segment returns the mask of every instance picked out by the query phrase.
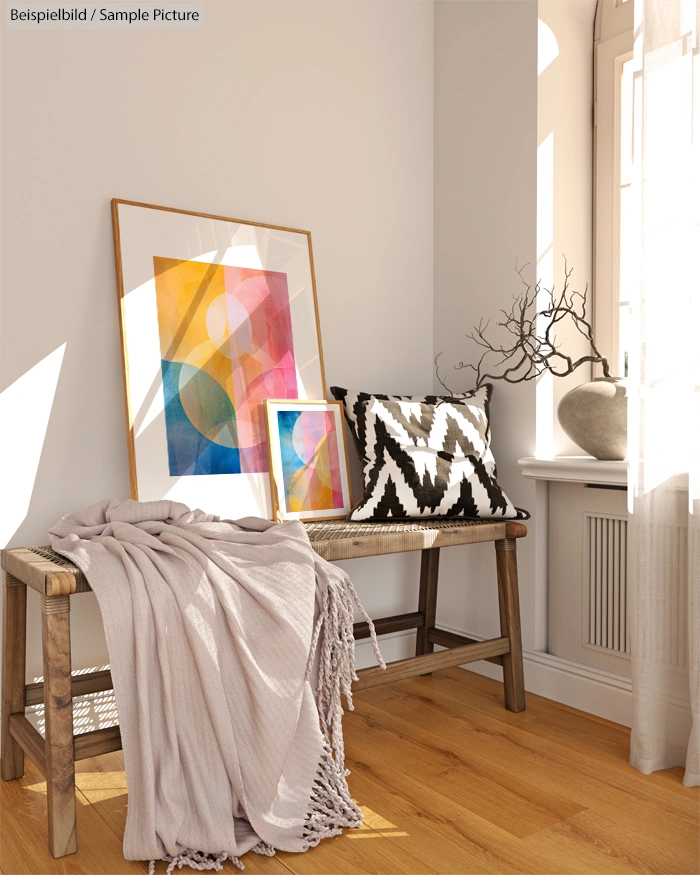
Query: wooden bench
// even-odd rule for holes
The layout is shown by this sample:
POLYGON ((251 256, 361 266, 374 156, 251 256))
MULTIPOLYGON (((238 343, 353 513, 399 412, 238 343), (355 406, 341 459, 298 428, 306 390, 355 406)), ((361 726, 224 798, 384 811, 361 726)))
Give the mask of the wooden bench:
MULTIPOLYGON (((360 670, 353 689, 360 689, 483 659, 503 666, 505 707, 514 712, 525 710, 525 703, 516 560, 516 539, 526 535, 526 526, 515 522, 414 522, 404 523, 310 523, 305 525, 315 552, 330 561, 422 550, 418 611, 373 621, 379 635, 416 628, 415 657, 390 663, 385 671, 377 667, 360 670), (444 547, 495 541, 501 637, 479 642, 435 627, 440 548, 444 547), (435 644, 448 649, 433 653, 435 644)), ((71 676, 70 596, 91 590, 88 581, 76 567, 46 547, 3 549, 0 563, 4 572, 3 603, 1 776, 6 782, 23 776, 26 753, 47 780, 48 840, 50 853, 57 858, 77 851, 74 761, 121 749, 119 726, 73 735, 73 697, 113 689, 109 670, 71 676), (41 602, 44 682, 26 684, 26 586, 38 591, 41 602), (25 717, 25 707, 45 704, 45 739, 25 717)), ((356 623, 355 639, 370 637, 367 623, 356 623)))

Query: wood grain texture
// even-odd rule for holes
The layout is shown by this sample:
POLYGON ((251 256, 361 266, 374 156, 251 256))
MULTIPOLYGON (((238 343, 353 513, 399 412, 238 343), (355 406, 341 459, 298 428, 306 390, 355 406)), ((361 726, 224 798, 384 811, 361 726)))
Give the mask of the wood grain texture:
POLYGON ((121 734, 119 726, 112 726, 74 736, 74 759, 79 760, 121 750, 122 746, 121 734))
POLYGON ((76 575, 66 571, 60 571, 47 574, 45 580, 45 595, 52 597, 71 595, 77 591, 77 582, 76 575))
POLYGON ((424 616, 423 624, 416 634, 415 655, 419 656, 433 652, 434 648, 433 642, 428 639, 428 630, 435 627, 440 553, 439 549, 432 549, 422 551, 421 562, 418 611, 424 616))
POLYGON ((43 659, 45 692, 46 754, 48 824, 49 849, 55 858, 74 853, 77 849, 76 818, 74 779, 74 753, 70 629, 70 615, 68 611, 47 613, 43 611, 42 618, 43 659))
MULTIPOLYGON (((436 628, 429 628, 427 632, 428 641, 439 646, 450 648, 463 645, 479 643, 477 639, 473 639, 468 637, 436 628)), ((499 665, 503 665, 503 656, 494 656, 488 657, 484 660, 499 665)))
POLYGON ((420 730, 408 723, 375 707, 363 700, 358 700, 353 713, 346 715, 346 744, 351 751, 361 736, 363 756, 373 762, 386 762, 402 774, 432 787, 439 785, 440 793, 514 836, 523 837, 583 809, 583 805, 563 792, 552 793, 541 788, 538 783, 524 780, 510 770, 473 754, 465 741, 458 749, 442 743, 441 735, 420 730), (396 755, 396 750, 401 750, 400 760, 396 755))
POLYGON ((353 690, 359 690, 446 668, 484 659, 490 656, 508 653, 509 644, 507 638, 497 638, 434 653, 430 653, 387 664, 386 670, 375 666, 357 671, 358 680, 353 683, 353 690))
POLYGON ((315 848, 304 854, 278 853, 278 858, 297 875, 375 875, 420 875, 438 872, 427 860, 418 858, 393 843, 388 843, 381 834, 365 825, 359 830, 348 830, 344 835, 325 840, 315 848))
MULTIPOLYGON (((438 872, 444 875, 527 873, 545 875, 601 875, 607 873, 694 875, 700 872, 698 788, 682 788, 678 768, 643 776, 627 765, 629 731, 610 722, 529 694, 527 712, 513 713, 502 708, 503 684, 462 669, 450 669, 425 677, 416 677, 356 693, 357 713, 345 716, 349 790, 364 812, 365 827, 324 842, 305 854, 280 854, 272 859, 249 854, 242 859, 251 875, 404 872, 438 872)), ((29 760, 25 777, 3 785, 0 866, 6 875, 50 873, 139 873, 146 868, 121 859, 121 841, 126 815, 127 796, 122 753, 116 752, 76 763, 78 818, 81 840, 79 853, 54 861, 45 845, 46 802, 45 785, 29 760)), ((238 872, 228 863, 223 869, 229 875, 238 872)), ((155 871, 164 874, 166 863, 159 863, 155 871)))
MULTIPOLYGON (((405 630, 421 628, 424 624, 424 620, 421 612, 412 612, 379 619, 373 621, 375 629, 377 635, 383 635, 405 630)), ((366 622, 359 622, 354 624, 354 636, 355 640, 365 639, 370 637, 369 624, 366 622)))
POLYGON ((607 873, 673 873, 677 875, 694 875, 699 871, 697 823, 680 836, 665 833, 665 820, 643 829, 632 829, 634 820, 623 811, 609 809, 605 812, 586 810, 527 838, 526 843, 536 851, 545 849, 574 857, 592 869, 607 873), (663 833, 664 841, 658 841, 663 833))
POLYGON ((503 655, 503 676, 505 705, 507 710, 514 712, 524 711, 526 707, 521 632, 517 566, 516 542, 512 539, 495 542, 497 570, 501 636, 509 638, 510 646, 509 652, 503 655))
POLYGON ((26 663, 26 615, 27 587, 7 571, 4 574, 3 597, 2 645, 2 723, 1 728, 0 773, 3 780, 7 781, 19 778, 24 774, 24 753, 22 748, 10 732, 10 715, 18 713, 24 715, 24 690, 26 663))
POLYGON ((48 573, 59 572, 63 570, 60 566, 32 552, 26 548, 10 548, 1 550, 0 559, 2 569, 31 587, 41 594, 45 594, 45 580, 48 573))
POLYGON ((630 833, 652 834, 659 828, 680 847, 694 831, 698 819, 688 807, 695 791, 685 788, 684 798, 672 790, 659 787, 624 762, 615 783, 611 785, 607 768, 602 774, 599 765, 579 748, 573 750, 540 738, 522 728, 508 726, 497 720, 470 709, 468 701, 459 703, 421 693, 416 679, 402 682, 384 690, 371 690, 362 695, 363 700, 401 720, 420 735, 437 736, 449 750, 465 745, 470 752, 496 765, 516 772, 522 779, 534 783, 548 792, 561 793, 563 786, 582 805, 624 823, 630 833))
MULTIPOLYGON (((102 670, 85 674, 72 676, 72 696, 75 697, 114 689, 110 670, 102 670)), ((44 703, 44 686, 43 681, 25 685, 25 705, 29 706, 44 703)))
POLYGON ((22 712, 22 714, 9 714, 9 730, 11 735, 36 766, 42 775, 46 776, 46 764, 45 743, 43 738, 22 712))
MULTIPOLYGON (((528 693, 527 710, 522 712, 509 711, 503 707, 503 685, 495 680, 470 672, 469 693, 470 707, 509 724, 516 725, 529 721, 538 714, 550 714, 550 701, 528 693)), ((462 677, 464 670, 457 668, 442 670, 431 677, 419 680, 424 691, 463 703, 465 695, 462 677)))
POLYGON ((355 796, 365 815, 365 822, 384 835, 387 840, 400 845, 416 856, 429 860, 442 873, 478 875, 484 873, 532 873, 536 875, 560 875, 564 872, 578 871, 564 855, 552 854, 546 850, 529 848, 523 841, 447 797, 433 787, 400 773, 388 763, 374 760, 370 765, 362 751, 347 761, 352 774, 349 780, 355 796))
POLYGON ((144 875, 148 868, 138 862, 124 861, 121 840, 105 824, 94 809, 80 793, 76 794, 78 800, 77 811, 78 826, 82 836, 80 851, 76 854, 54 860, 47 847, 46 840, 47 803, 46 784, 32 763, 28 761, 25 776, 20 780, 7 783, 0 781, 0 802, 2 813, 0 820, 0 865, 5 875, 144 875))
POLYGON ((523 523, 517 522, 508 522, 506 525, 506 532, 505 537, 508 539, 515 539, 527 536, 527 527, 523 523))

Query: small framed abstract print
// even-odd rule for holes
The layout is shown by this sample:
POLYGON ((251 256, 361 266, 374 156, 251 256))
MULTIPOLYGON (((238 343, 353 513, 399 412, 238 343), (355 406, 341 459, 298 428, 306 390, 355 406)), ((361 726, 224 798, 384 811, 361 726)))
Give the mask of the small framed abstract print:
POLYGON ((314 521, 346 518, 352 507, 347 453, 344 435, 343 406, 341 402, 293 401, 282 399, 274 399, 265 401, 265 407, 273 515, 278 521, 291 520, 314 521))
POLYGON ((264 409, 266 398, 323 399, 325 385, 310 232, 114 199, 112 207, 117 283, 119 291, 132 497, 144 501, 168 498, 228 519, 251 515, 272 519, 264 409))

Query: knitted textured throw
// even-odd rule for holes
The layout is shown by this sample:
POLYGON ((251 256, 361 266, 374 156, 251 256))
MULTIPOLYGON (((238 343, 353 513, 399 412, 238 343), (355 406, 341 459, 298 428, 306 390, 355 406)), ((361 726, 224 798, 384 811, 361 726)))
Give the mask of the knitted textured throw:
MULTIPOLYGON (((238 858, 249 850, 270 855, 277 849, 299 853, 347 827, 359 827, 363 817, 348 793, 343 753, 341 693, 352 709, 350 686, 354 676, 353 602, 360 603, 346 574, 314 554, 301 522, 276 523, 250 518, 231 522, 170 502, 102 501, 63 518, 51 529, 52 547, 82 569, 98 599, 104 622, 122 736, 129 800, 123 852, 128 860, 168 860, 168 871, 186 864, 195 869, 220 869, 227 858, 243 868, 238 858)), ((378 662, 383 664, 373 635, 378 662)))

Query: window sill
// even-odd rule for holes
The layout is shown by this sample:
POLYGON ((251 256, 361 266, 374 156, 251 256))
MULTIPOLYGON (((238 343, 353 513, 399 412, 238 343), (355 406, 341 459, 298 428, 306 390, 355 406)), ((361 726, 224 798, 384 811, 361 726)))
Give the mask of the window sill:
POLYGON ((602 461, 589 456, 563 456, 552 459, 537 459, 533 457, 524 457, 518 460, 523 474, 526 478, 553 481, 589 483, 600 485, 627 486, 627 461, 602 461))

